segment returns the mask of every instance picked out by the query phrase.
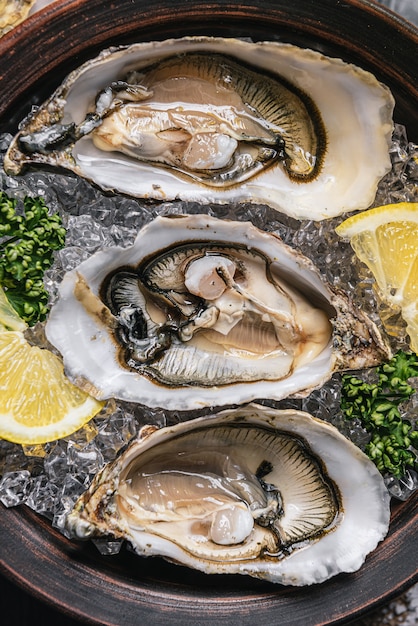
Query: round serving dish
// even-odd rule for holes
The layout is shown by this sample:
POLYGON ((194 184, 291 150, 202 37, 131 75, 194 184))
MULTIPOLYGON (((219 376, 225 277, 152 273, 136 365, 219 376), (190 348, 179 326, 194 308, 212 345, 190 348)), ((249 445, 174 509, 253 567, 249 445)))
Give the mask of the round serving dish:
MULTIPOLYGON (((292 589, 238 576, 208 576, 156 559, 140 559, 125 549, 118 556, 102 557, 93 545, 69 541, 40 517, 26 507, 1 508, 0 543, 0 565, 4 573, 27 590, 65 612, 89 623, 124 626, 138 622, 158 624, 254 624, 318 625, 347 623, 400 593, 417 579, 415 549, 418 532, 417 495, 404 502, 394 502, 389 535, 356 574, 339 576, 318 587, 292 589)), ((205 34, 288 42, 312 48, 357 64, 373 73, 391 88, 396 99, 395 120, 407 127, 409 139, 418 142, 418 68, 414 62, 418 41, 417 29, 372 0, 294 0, 291 5, 285 0, 230 1, 219 0, 202 3, 191 0, 181 4, 174 0, 158 0, 148 6, 140 0, 120 0, 116 3, 104 3, 100 0, 58 0, 36 14, 0 40, 0 132, 13 131, 32 105, 39 103, 58 85, 67 73, 107 46, 179 36, 205 34)))

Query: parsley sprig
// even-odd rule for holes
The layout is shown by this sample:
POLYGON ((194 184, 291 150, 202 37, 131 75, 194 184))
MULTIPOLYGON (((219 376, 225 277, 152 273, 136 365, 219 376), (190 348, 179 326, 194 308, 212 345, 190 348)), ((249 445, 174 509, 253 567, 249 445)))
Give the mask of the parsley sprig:
POLYGON ((341 407, 343 413, 347 419, 359 418, 361 424, 372 437, 367 445, 365 451, 382 474, 391 474, 399 479, 404 475, 407 467, 417 468, 417 457, 413 449, 418 449, 418 431, 414 429, 410 421, 402 418, 399 408, 401 404, 407 401, 415 391, 408 381, 413 378, 418 376, 418 358, 416 354, 399 351, 388 363, 384 363, 376 369, 378 383, 369 383, 349 374, 343 376, 342 384, 341 407))
POLYGON ((49 211, 42 198, 34 198, 26 197, 23 202, 24 208, 24 214, 17 214, 16 209, 17 201, 8 197, 6 193, 0 191, 0 284, 3 288, 9 302, 19 315, 31 326, 37 322, 45 320, 48 310, 48 294, 45 289, 43 279, 44 273, 53 263, 53 252, 64 247, 66 231, 58 214, 49 215, 49 211))

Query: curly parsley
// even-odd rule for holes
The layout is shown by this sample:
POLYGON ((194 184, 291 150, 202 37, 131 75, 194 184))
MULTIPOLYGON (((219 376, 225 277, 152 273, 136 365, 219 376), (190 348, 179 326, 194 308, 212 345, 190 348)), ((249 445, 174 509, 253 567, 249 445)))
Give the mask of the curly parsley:
POLYGON ((382 474, 391 474, 399 478, 404 475, 407 467, 417 468, 417 456, 414 451, 418 448, 418 432, 407 419, 403 419, 399 410, 399 406, 410 398, 415 391, 408 381, 412 378, 418 377, 418 358, 416 354, 399 351, 388 363, 384 363, 376 369, 378 380, 376 384, 368 383, 352 375, 344 375, 342 382, 341 409, 347 419, 359 418, 361 424, 371 436, 371 440, 367 445, 365 451, 382 474))
POLYGON ((0 284, 3 288, 8 300, 19 316, 31 326, 37 322, 45 320, 48 310, 48 294, 45 289, 43 279, 44 273, 53 263, 53 252, 64 247, 66 231, 58 214, 49 215, 49 211, 42 198, 25 197, 24 202, 24 214, 20 215, 16 212, 17 201, 8 197, 6 193, 0 191, 0 284))

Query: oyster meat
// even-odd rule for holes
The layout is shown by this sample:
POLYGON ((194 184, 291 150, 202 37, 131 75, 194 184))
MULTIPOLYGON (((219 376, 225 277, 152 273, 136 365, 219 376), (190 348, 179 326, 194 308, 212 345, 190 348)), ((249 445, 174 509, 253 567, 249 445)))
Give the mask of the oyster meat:
POLYGON ((157 555, 208 573, 229 573, 246 574, 281 584, 298 586, 320 583, 341 572, 353 572, 360 568, 366 557, 386 535, 390 518, 389 496, 382 478, 375 466, 358 448, 339 433, 334 427, 303 412, 272 409, 257 405, 248 405, 157 430, 145 426, 137 439, 112 463, 105 467, 77 502, 66 523, 71 536, 84 539, 106 535, 129 540, 138 554, 145 556, 157 555))
POLYGON ((390 91, 370 74, 352 65, 292 45, 268 42, 254 43, 233 39, 202 37, 186 37, 159 42, 149 42, 105 51, 70 74, 50 99, 24 120, 6 155, 5 168, 8 173, 17 175, 25 164, 38 163, 67 168, 105 188, 143 198, 223 203, 238 201, 265 203, 296 218, 320 220, 348 211, 367 208, 374 199, 378 182, 390 168, 389 147, 393 125, 392 116, 394 102, 390 91))
POLYGON ((46 325, 47 338, 63 355, 66 372, 73 381, 99 399, 113 397, 157 407, 184 410, 249 401, 261 397, 280 399, 299 392, 308 392, 326 381, 336 369, 352 369, 374 365, 389 357, 388 348, 373 323, 350 303, 348 299, 325 284, 310 261, 286 245, 274 234, 261 231, 249 223, 221 220, 205 215, 157 217, 139 232, 133 246, 125 249, 115 247, 99 251, 63 278, 58 302, 54 305, 46 325))

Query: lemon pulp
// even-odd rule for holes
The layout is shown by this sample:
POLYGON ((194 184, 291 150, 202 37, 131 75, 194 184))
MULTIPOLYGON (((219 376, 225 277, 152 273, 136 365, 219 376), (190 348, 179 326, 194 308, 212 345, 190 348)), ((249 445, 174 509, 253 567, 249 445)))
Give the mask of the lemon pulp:
POLYGON ((29 444, 43 443, 67 436, 80 428, 102 409, 103 403, 98 401, 71 383, 65 375, 61 361, 57 356, 48 350, 29 345, 21 331, 2 331, 0 335, 0 437, 14 443, 29 444))
POLYGON ((337 234, 348 239, 358 258, 368 266, 374 277, 384 300, 390 304, 400 308, 404 319, 407 324, 407 331, 410 337, 412 350, 418 353, 418 203, 397 203, 374 208, 355 215, 349 218, 336 228, 337 234))

